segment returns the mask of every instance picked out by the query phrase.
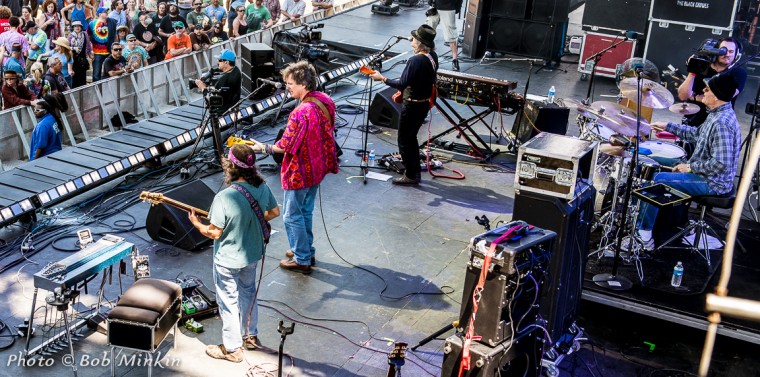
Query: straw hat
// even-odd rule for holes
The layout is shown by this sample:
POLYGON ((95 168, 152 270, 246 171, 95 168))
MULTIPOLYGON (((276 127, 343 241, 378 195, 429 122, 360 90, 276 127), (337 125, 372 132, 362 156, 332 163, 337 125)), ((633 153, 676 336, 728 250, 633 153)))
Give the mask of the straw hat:
POLYGON ((64 37, 60 37, 51 42, 62 47, 69 49, 70 47, 68 40, 64 37))

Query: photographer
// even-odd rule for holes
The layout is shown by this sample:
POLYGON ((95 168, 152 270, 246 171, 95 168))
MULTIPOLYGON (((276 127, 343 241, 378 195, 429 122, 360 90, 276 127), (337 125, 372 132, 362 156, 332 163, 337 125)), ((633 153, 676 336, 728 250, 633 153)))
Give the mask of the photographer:
POLYGON ((213 79, 208 80, 196 79, 195 83, 199 90, 203 91, 211 84, 218 90, 223 98, 223 105, 220 112, 225 112, 231 108, 239 99, 241 90, 242 77, 240 69, 235 66, 236 55, 233 51, 225 49, 217 56, 214 57, 218 59, 218 70, 222 74, 215 83, 212 83, 213 79))
POLYGON ((701 101, 706 84, 705 79, 710 78, 722 72, 733 76, 738 85, 736 92, 731 100, 732 107, 738 95, 744 88, 747 77, 746 71, 739 67, 733 67, 741 53, 742 48, 740 42, 731 36, 718 41, 717 48, 705 48, 709 40, 693 55, 687 61, 688 76, 678 88, 678 96, 680 100, 696 104, 700 107, 700 111, 692 115, 686 116, 686 124, 697 127, 704 122, 707 117, 707 109, 701 101), (720 48, 725 48, 725 54, 718 56, 720 48))
POLYGON ((452 55, 452 71, 460 71, 458 59, 458 49, 457 40, 459 35, 456 24, 456 15, 460 12, 463 0, 430 0, 428 4, 432 7, 426 12, 426 24, 436 29, 439 23, 443 23, 443 32, 444 40, 450 47, 452 55))

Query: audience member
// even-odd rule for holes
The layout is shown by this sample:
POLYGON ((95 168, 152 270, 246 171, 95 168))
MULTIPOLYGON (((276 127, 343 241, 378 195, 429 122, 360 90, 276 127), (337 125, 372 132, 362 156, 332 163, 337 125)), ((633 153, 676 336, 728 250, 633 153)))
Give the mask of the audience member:
POLYGON ((17 43, 21 46, 22 54, 20 61, 24 67, 25 61, 24 56, 28 54, 29 48, 29 44, 24 35, 18 32, 18 28, 20 24, 20 18, 13 16, 9 20, 9 22, 11 29, 1 34, 0 35, 0 55, 4 56, 2 63, 4 65, 10 56, 13 44, 17 43))
POLYGON ((0 0, 0 4, 1 6, 5 6, 9 8, 12 16, 20 17, 21 15, 22 9, 22 4, 21 0, 0 0))
POLYGON ((123 46, 119 43, 114 42, 111 48, 111 54, 105 60, 103 65, 103 69, 104 73, 111 77, 119 76, 127 73, 131 73, 133 70, 127 63, 126 59, 122 56, 123 46))
POLYGON ((325 16, 330 16, 334 13, 332 12, 333 4, 333 0, 312 0, 311 3, 312 6, 314 11, 317 12, 315 11, 325 10, 325 16))
POLYGON ((13 16, 10 8, 6 6, 0 6, 0 34, 1 34, 11 29, 9 22, 10 18, 13 16))
POLYGON ((126 37, 128 33, 129 35, 129 27, 127 26, 118 26, 116 29, 116 37, 114 41, 117 42, 121 43, 122 45, 126 45, 126 37))
POLYGON ((305 2, 302 0, 285 0, 281 10, 281 21, 291 21, 297 23, 303 15, 305 10, 305 2))
POLYGON ((73 58, 67 38, 60 37, 53 42, 54 48, 46 53, 49 57, 56 57, 62 62, 62 68, 61 72, 69 88, 71 88, 73 84, 71 74, 74 72, 73 67, 73 58))
POLYGON ((30 71, 25 81, 25 85, 37 98, 41 98, 45 95, 50 91, 50 84, 46 81, 44 77, 45 73, 43 64, 40 62, 35 62, 31 67, 30 71))
POLYGON ((61 9, 61 13, 62 17, 68 10, 69 15, 68 19, 71 23, 73 29, 73 23, 78 20, 84 32, 87 32, 89 23, 88 20, 91 20, 96 10, 93 6, 83 0, 77 0, 61 9), (91 14, 87 15, 88 10, 91 14))
POLYGON ((218 22, 223 22, 226 16, 226 11, 224 7, 220 4, 220 0, 211 0, 211 4, 206 7, 205 10, 206 15, 211 19, 211 23, 212 25, 218 22))
POLYGON ((144 9, 141 9, 141 11, 146 11, 152 13, 153 13, 157 12, 157 8, 158 2, 155 0, 142 0, 142 5, 144 9))
POLYGON ((280 17, 281 12, 281 8, 280 1, 278 0, 264 0, 263 5, 269 10, 273 23, 277 23, 280 17))
POLYGON ((239 6, 236 10, 237 16, 233 22, 232 33, 233 38, 237 38, 247 33, 248 25, 246 19, 245 13, 245 9, 243 6, 239 6))
POLYGON ((38 27, 34 21, 30 21, 27 25, 26 34, 25 36, 28 42, 29 47, 28 56, 26 60, 26 71, 28 72, 31 65, 38 61, 41 55, 47 53, 47 35, 38 27))
POLYGON ((157 30, 160 28, 163 18, 168 14, 167 3, 163 2, 159 2, 161 3, 157 3, 157 11, 151 16, 152 22, 156 29, 157 30))
POLYGON ((224 31, 222 22, 217 22, 213 27, 208 33, 212 45, 215 44, 220 43, 229 39, 228 33, 224 31))
POLYGON ((97 12, 98 14, 98 19, 92 21, 91 25, 92 35, 92 46, 94 57, 92 64, 92 81, 95 82, 100 80, 102 76, 102 66, 104 61, 110 54, 110 48, 116 35, 116 22, 108 17, 108 12, 107 8, 99 8, 97 12))
POLYGON ((177 3, 179 14, 183 20, 187 20, 186 19, 187 14, 191 12, 192 8, 193 0, 177 0, 177 3))
POLYGON ((124 8, 125 10, 124 3, 120 0, 116 0, 111 3, 111 11, 108 16, 108 18, 113 19, 116 23, 117 28, 123 26, 128 27, 126 11, 125 13, 124 8))
POLYGON ((62 139, 60 129, 63 124, 59 111, 68 111, 68 105, 64 96, 60 94, 52 94, 44 97, 36 102, 34 112, 38 122, 32 133, 30 148, 30 161, 56 152, 62 150, 62 139))
POLYGON ((191 42, 193 51, 199 51, 208 49, 211 45, 211 41, 208 35, 202 29, 201 25, 196 25, 194 31, 190 35, 191 42))
POLYGON ((201 0, 194 0, 192 4, 193 4, 193 10, 187 14, 186 18, 186 22, 187 28, 191 31, 195 29, 195 25, 201 25, 204 30, 208 30, 210 28, 210 24, 211 20, 206 13, 202 10, 203 4, 201 0))
POLYGON ((28 28, 28 26, 31 22, 35 22, 33 17, 32 15, 32 11, 31 7, 27 6, 23 6, 21 15, 20 20, 21 25, 20 26, 21 30, 24 31, 28 28))
POLYGON ((136 36, 130 33, 127 37, 127 44, 123 51, 123 56, 124 56, 128 66, 133 70, 144 67, 148 65, 148 61, 149 55, 147 51, 143 47, 138 45, 136 36))
POLYGON ((162 38, 164 46, 168 46, 168 40, 170 36, 174 35, 174 26, 177 22, 181 22, 183 29, 187 26, 185 17, 180 16, 179 9, 176 4, 170 2, 168 10, 168 14, 162 19, 159 30, 159 34, 162 38))
POLYGON ((13 43, 11 50, 10 56, 6 60, 2 67, 3 72, 13 71, 17 73, 21 78, 21 79, 25 78, 25 68, 21 61, 22 57, 22 49, 20 43, 13 43))
POLYGON ((43 13, 41 13, 37 21, 37 25, 46 33, 49 43, 61 36, 63 33, 61 29, 61 19, 56 1, 52 0, 46 0, 43 4, 43 13))
POLYGON ((2 86, 3 110, 9 109, 21 105, 29 105, 34 106, 36 97, 26 86, 22 84, 16 71, 8 70, 3 73, 4 82, 2 86))
POLYGON ((62 73, 63 65, 60 59, 56 56, 51 56, 48 60, 48 70, 44 77, 45 80, 49 83, 50 89, 50 94, 62 93, 70 89, 62 73))
POLYGON ((180 22, 175 22, 174 27, 176 33, 169 37, 167 44, 167 53, 164 59, 171 59, 171 58, 187 54, 192 52, 192 45, 190 37, 185 32, 184 24, 180 22))
POLYGON ((161 42, 161 39, 158 34, 158 29, 152 22, 150 15, 146 12, 144 13, 140 15, 139 22, 133 30, 133 34, 137 37, 137 44, 145 49, 149 55, 149 63, 154 63, 163 60, 163 46, 161 42))
POLYGON ((138 17, 140 10, 137 5, 136 0, 127 0, 126 2, 125 11, 128 22, 130 32, 138 22, 138 17))
POLYGON ((246 32, 253 32, 271 27, 274 23, 268 9, 262 5, 262 0, 253 0, 253 2, 246 7, 246 20, 248 27, 246 32))
POLYGON ((231 36, 234 36, 233 29, 234 31, 233 24, 236 17, 237 19, 237 9, 241 7, 245 8, 246 4, 246 0, 235 0, 230 3, 229 0, 226 2, 230 6, 226 9, 228 10, 227 23, 228 27, 227 28, 231 36))
POLYGON ((68 37, 69 45, 71 49, 73 57, 73 64, 72 83, 71 88, 75 88, 86 85, 86 73, 90 68, 90 64, 87 58, 94 59, 94 56, 91 43, 85 31, 83 31, 83 24, 78 20, 72 21, 72 31, 68 37))

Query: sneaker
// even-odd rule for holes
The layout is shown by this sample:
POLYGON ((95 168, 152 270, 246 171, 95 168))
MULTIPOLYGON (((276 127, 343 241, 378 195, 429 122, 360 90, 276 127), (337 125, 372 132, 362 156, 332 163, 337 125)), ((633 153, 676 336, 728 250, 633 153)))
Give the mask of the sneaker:
POLYGON ((238 363, 242 362, 244 358, 243 349, 239 348, 233 352, 229 352, 224 346, 223 343, 219 345, 211 345, 207 346, 206 350, 206 354, 212 358, 226 360, 231 362, 238 363))
MULTIPOLYGON (((286 250, 285 254, 286 258, 290 259, 294 259, 295 256, 292 250, 286 250)), ((315 256, 312 256, 310 261, 310 265, 313 267, 315 266, 316 262, 315 256)))
MULTIPOLYGON (((621 250, 627 251, 631 251, 630 249, 632 244, 639 242, 634 240, 629 236, 625 236, 621 242, 621 250)), ((643 251, 650 252, 654 250, 654 241, 651 237, 647 240, 641 240, 641 247, 643 251)))
POLYGON ((452 60, 452 70, 455 71, 460 71, 460 68, 459 63, 457 59, 453 59, 455 60, 452 60))
POLYGON ((243 343, 244 347, 248 350, 257 350, 261 348, 262 348, 262 346, 257 336, 249 336, 244 339, 243 343))

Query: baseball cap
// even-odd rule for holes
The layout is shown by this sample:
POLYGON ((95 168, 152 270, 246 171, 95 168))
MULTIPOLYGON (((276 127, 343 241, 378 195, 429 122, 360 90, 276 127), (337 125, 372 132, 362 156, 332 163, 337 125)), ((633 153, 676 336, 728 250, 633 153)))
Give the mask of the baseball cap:
POLYGON ((217 59, 226 60, 232 62, 236 61, 236 54, 232 51, 228 49, 224 49, 226 50, 222 50, 220 54, 214 57, 217 59))
POLYGON ((180 21, 177 21, 173 23, 173 28, 185 28, 185 24, 184 23, 180 21))

